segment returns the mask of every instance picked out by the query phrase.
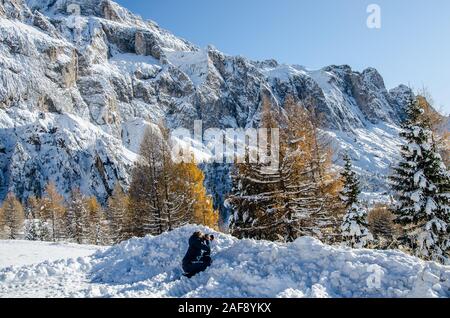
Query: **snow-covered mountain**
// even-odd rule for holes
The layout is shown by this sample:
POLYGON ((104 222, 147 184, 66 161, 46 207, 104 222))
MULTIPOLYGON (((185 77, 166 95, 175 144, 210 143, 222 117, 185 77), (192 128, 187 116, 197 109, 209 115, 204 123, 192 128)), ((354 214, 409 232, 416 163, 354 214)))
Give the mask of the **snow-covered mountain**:
MULTIPOLYGON (((239 297, 261 298, 274 297, 296 298, 357 297, 421 297, 450 298, 450 267, 431 262, 426 262, 398 251, 380 251, 365 249, 352 249, 325 245, 313 238, 303 237, 292 243, 285 244, 250 240, 239 240, 231 236, 213 232, 217 238, 212 244, 213 266, 189 280, 182 276, 181 261, 186 251, 188 238, 198 227, 186 226, 159 236, 133 239, 95 253, 92 246, 55 243, 12 241, 0 241, 0 297, 184 297, 189 298, 218 297, 232 298, 239 297)), ((210 229, 201 229, 210 233, 210 229)))
MULTIPOLYGON (((51 179, 65 195, 75 186, 105 201, 117 181, 126 188, 130 181, 130 168, 136 155, 144 128, 164 117, 172 128, 183 126, 192 129, 194 120, 203 119, 204 128, 250 127, 257 124, 262 94, 271 94, 275 102, 281 105, 288 94, 299 100, 308 100, 325 120, 323 129, 333 138, 337 150, 348 149, 367 182, 367 194, 383 191, 378 180, 386 176, 396 152, 399 119, 403 117, 405 104, 412 91, 404 85, 387 91, 380 73, 371 68, 358 73, 347 66, 329 66, 319 70, 309 70, 301 66, 280 64, 275 61, 254 61, 238 56, 229 56, 211 47, 202 49, 161 29, 155 22, 145 21, 110 0, 0 0, 0 200, 10 190, 22 198, 40 193, 47 182, 51 179), (72 14, 79 9, 80 15, 72 14)), ((206 166, 208 188, 220 204, 228 189, 228 166, 206 166)))

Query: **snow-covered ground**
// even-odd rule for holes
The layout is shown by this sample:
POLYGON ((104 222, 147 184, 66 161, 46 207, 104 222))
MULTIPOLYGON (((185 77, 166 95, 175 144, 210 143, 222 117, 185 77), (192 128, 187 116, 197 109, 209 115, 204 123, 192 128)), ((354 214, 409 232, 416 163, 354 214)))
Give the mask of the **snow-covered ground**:
POLYGON ((2 240, 0 243, 0 269, 10 266, 18 266, 29 265, 39 263, 46 261, 55 261, 60 259, 64 259, 89 256, 95 252, 100 248, 97 246, 82 245, 62 243, 39 242, 10 240, 2 240))
POLYGON ((181 275, 180 263, 187 247, 187 240, 191 233, 200 227, 187 226, 159 236, 128 240, 122 244, 91 254, 94 248, 69 245, 20 242, 0 242, 2 264, 0 270, 0 297, 450 297, 450 267, 420 260, 397 251, 354 250, 324 245, 315 239, 304 237, 289 245, 249 240, 239 240, 227 235, 216 233, 216 240, 213 244, 213 267, 189 280, 181 275), (6 252, 7 261, 2 260, 6 252))

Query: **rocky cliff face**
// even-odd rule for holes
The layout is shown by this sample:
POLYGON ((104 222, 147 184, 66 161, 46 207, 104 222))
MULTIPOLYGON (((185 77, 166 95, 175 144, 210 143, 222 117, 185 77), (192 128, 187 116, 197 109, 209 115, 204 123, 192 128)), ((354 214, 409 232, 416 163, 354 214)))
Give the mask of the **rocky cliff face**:
MULTIPOLYGON (((261 62, 226 55, 211 47, 202 49, 161 29, 154 22, 144 21, 110 0, 0 0, 0 198, 12 190, 23 199, 32 194, 39 194, 50 179, 66 194, 75 186, 105 201, 117 181, 125 187, 129 184, 129 172, 139 146, 141 136, 146 126, 165 118, 172 129, 180 126, 191 128, 194 120, 202 119, 205 127, 225 128, 254 126, 257 122, 262 93, 269 93, 280 106, 289 94, 301 102, 307 100, 325 120, 323 129, 334 139, 337 150, 344 148, 350 151, 362 171, 369 176, 385 173, 396 145, 396 129, 411 91, 403 85, 388 92, 380 75, 374 68, 355 73, 349 66, 331 66, 313 71, 294 65, 283 65, 271 60, 261 62)), ((228 167, 209 167, 207 184, 212 192, 216 189, 214 180, 226 178, 228 167)), ((227 190, 222 181, 220 199, 227 190)))

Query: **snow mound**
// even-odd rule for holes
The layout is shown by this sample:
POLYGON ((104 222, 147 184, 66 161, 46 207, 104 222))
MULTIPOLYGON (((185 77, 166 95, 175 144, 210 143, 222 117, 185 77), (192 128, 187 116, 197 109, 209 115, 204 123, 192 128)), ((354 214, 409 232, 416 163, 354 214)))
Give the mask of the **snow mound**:
POLYGON ((99 252, 95 257, 97 261, 91 272, 93 282, 130 284, 149 279, 159 275, 178 276, 182 274, 181 267, 181 261, 188 247, 187 240, 194 231, 201 230, 208 233, 213 232, 216 236, 216 240, 215 248, 217 252, 229 248, 234 244, 235 240, 229 236, 223 235, 203 227, 186 226, 180 229, 154 237, 149 236, 143 239, 133 239, 126 241, 103 252, 99 252))
POLYGON ((268 297, 450 297, 450 267, 424 261, 397 251, 355 250, 325 245, 313 238, 305 237, 288 244, 249 240, 241 240, 197 226, 187 226, 159 236, 133 239, 90 256, 71 260, 65 260, 21 267, 10 267, 0 271, 0 296, 43 296, 56 295, 66 297, 268 297), (213 244, 213 264, 211 268, 191 279, 183 278, 180 264, 187 247, 187 238, 197 229, 216 234, 216 240, 213 244))

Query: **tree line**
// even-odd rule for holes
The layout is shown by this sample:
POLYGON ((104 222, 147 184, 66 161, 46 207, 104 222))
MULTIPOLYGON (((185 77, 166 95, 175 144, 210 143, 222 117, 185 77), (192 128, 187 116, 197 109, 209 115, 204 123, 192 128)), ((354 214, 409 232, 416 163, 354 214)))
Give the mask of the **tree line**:
POLYGON ((0 237, 6 239, 16 239, 20 238, 39 241, 63 241, 84 244, 104 245, 115 244, 132 237, 142 237, 149 234, 157 235, 189 223, 205 225, 214 228, 218 227, 218 212, 213 209, 213 203, 204 186, 204 173, 192 162, 175 163, 170 154, 170 139, 166 128, 161 124, 159 129, 149 128, 145 133, 141 144, 140 155, 133 168, 131 185, 127 192, 117 183, 112 194, 103 207, 95 197, 86 196, 78 189, 74 189, 66 199, 58 192, 56 186, 52 181, 46 186, 44 195, 40 198, 30 197, 24 205, 11 192, 7 196, 0 210, 0 237))
POLYGON ((13 193, 8 194, 0 210, 0 226, 2 238, 13 239, 23 238, 28 240, 41 241, 69 241, 73 242, 100 245, 109 243, 110 234, 108 221, 105 211, 98 202, 95 197, 84 196, 79 189, 74 189, 71 194, 68 201, 58 192, 54 183, 50 182, 45 189, 45 194, 40 198, 30 196, 24 205, 17 199, 13 193))

